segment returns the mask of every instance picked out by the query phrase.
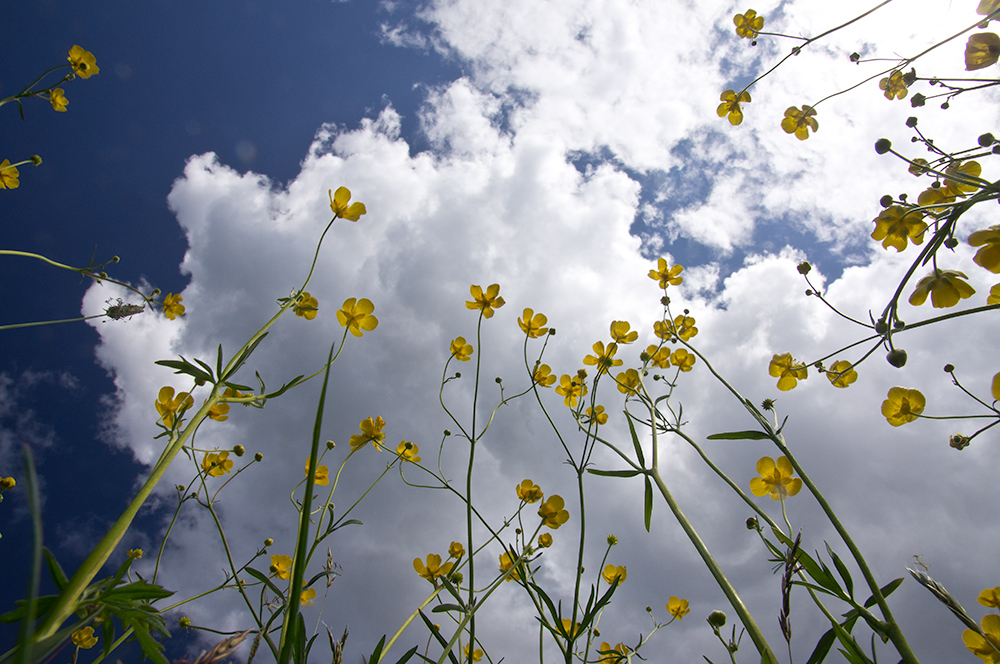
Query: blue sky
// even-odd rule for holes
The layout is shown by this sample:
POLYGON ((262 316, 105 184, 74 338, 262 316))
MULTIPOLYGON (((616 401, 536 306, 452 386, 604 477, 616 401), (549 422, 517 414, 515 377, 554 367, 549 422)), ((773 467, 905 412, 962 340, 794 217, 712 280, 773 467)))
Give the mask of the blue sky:
MULTIPOLYGON (((882 98, 876 81, 820 107, 820 132, 801 143, 777 127, 785 107, 811 102, 877 71, 848 65, 847 54, 911 54, 975 21, 973 2, 938 11, 939 31, 894 5, 793 61, 754 88, 743 125, 734 128, 714 113, 722 89, 738 87, 788 48, 762 39, 756 49, 732 35, 732 15, 747 8, 720 1, 670 5, 603 1, 312 2, 270 4, 40 3, 6 7, 0 33, 14 64, 0 78, 3 97, 79 44, 96 54, 100 75, 66 86, 70 111, 56 114, 43 100, 28 100, 23 123, 8 104, 3 159, 41 154, 43 166, 21 168, 21 187, 0 196, 8 245, 74 264, 120 255, 115 277, 183 294, 188 314, 176 322, 148 313, 129 321, 8 331, 0 379, 0 475, 19 475, 18 443, 31 442, 42 477, 47 540, 68 569, 99 539, 159 449, 152 406, 159 386, 187 387, 152 361, 181 354, 208 359, 217 344, 236 349, 299 282, 329 211, 326 190, 346 185, 370 210, 357 224, 335 223, 310 291, 321 301, 316 321, 284 320, 254 358, 270 385, 315 368, 340 329, 332 313, 349 296, 374 300, 381 326, 348 346, 335 368, 325 436, 343 445, 365 416, 384 416, 390 434, 433 450, 449 422, 437 403, 437 384, 451 338, 475 336, 475 316, 464 307, 469 285, 499 282, 508 305, 484 325, 484 375, 524 382, 517 318, 525 306, 545 313, 559 331, 545 357, 557 374, 573 373, 612 320, 629 320, 649 344, 660 294, 646 275, 660 255, 687 267, 674 298, 698 320, 698 346, 753 401, 777 396, 792 446, 866 548, 879 578, 889 582, 918 554, 977 618, 979 590, 997 583, 989 437, 960 454, 946 446, 956 423, 919 422, 895 430, 877 412, 889 386, 923 389, 935 413, 970 412, 939 366, 952 361, 980 394, 1000 367, 985 366, 974 350, 995 345, 995 329, 980 320, 911 334, 908 367, 899 372, 877 357, 861 367, 858 384, 836 391, 817 375, 793 392, 778 394, 766 365, 774 352, 817 358, 857 336, 804 291, 794 265, 808 257, 830 298, 859 317, 880 309, 910 257, 885 252, 867 236, 881 196, 925 187, 870 146, 883 135, 907 147, 909 104, 882 98)), ((409 563, 461 537, 460 506, 389 476, 362 505, 363 525, 330 543, 344 572, 331 589, 322 618, 336 634, 349 623, 348 659, 358 659, 384 632, 392 632, 427 593, 409 563)), ((612 529, 622 543, 611 555, 630 572, 601 628, 609 642, 630 641, 649 628, 646 605, 660 612, 671 594, 689 598, 693 612, 650 643, 649 658, 725 656, 702 620, 724 602, 661 504, 650 535, 642 530, 639 485, 593 480, 588 526, 590 556, 612 529)), ((198 446, 260 450, 267 462, 227 488, 222 507, 231 544, 245 553, 272 536, 276 553, 290 553, 292 512, 284 501, 301 474, 318 386, 308 385, 292 396, 203 427, 198 446)), ((764 553, 742 528, 747 512, 681 442, 663 442, 673 487, 774 641, 779 593, 764 553)), ((513 485, 530 476, 548 492, 572 495, 572 483, 537 407, 518 402, 503 411, 480 456, 476 494, 496 520, 512 512, 513 485)), ((20 258, 2 261, 4 318, 18 322, 95 313, 120 291, 88 284, 20 258)), ((160 580, 183 598, 220 579, 223 558, 203 514, 190 510, 173 533, 160 580)), ((897 594, 900 615, 926 661, 968 660, 957 621, 909 580, 897 594)), ((483 613, 482 636, 492 655, 531 660, 535 641, 529 607, 511 586, 483 613)), ((920 128, 954 150, 996 127, 995 98, 983 96, 920 111, 920 128)), ((749 424, 703 369, 685 375, 682 399, 695 438, 749 424)), ((816 34, 868 8, 860 3, 756 5, 777 31, 816 34)), ((0 510, 0 553, 14 570, 23 570, 27 521, 17 493, 10 493, 0 510)), ((706 448, 744 486, 768 448, 713 444, 706 448)), ((230 596, 184 608, 196 623, 233 630, 246 622, 230 596)), ((125 547, 154 548, 171 508, 172 491, 164 488, 125 547)), ((574 550, 562 528, 543 565, 543 579, 565 591, 574 550)), ((804 497, 788 506, 811 551, 834 536, 804 497)), ((801 596, 796 615, 796 659, 806 657, 824 627, 801 596)), ((373 451, 344 479, 338 504, 364 488, 385 464, 373 451)), ((961 72, 962 44, 956 42, 917 70, 961 72)), ((952 265, 976 276, 979 305, 992 283, 962 245, 952 265)), ((626 434, 613 389, 604 395, 615 437, 626 434)), ((179 463, 164 487, 189 481, 190 468, 179 463)), ((548 395, 565 431, 573 428, 557 397, 548 395)), ((23 592, 4 583, 0 610, 23 592)), ((975 211, 964 233, 993 223, 975 211)), ((467 381, 450 386, 458 404, 469 396, 467 381)), ((427 637, 412 626, 403 641, 422 644, 427 637)), ((170 646, 177 657, 192 640, 178 638, 170 646)), ((931 315, 905 305, 911 321, 931 315)))

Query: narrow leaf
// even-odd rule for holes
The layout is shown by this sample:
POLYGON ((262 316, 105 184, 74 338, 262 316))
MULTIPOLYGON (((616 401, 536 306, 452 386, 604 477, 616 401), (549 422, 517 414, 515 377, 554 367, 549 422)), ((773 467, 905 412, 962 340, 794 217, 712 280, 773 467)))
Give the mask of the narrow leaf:
POLYGON ((826 543, 826 548, 843 580, 849 596, 853 599, 853 581, 849 572, 846 566, 836 554, 830 546, 829 543, 826 543))
POLYGON ((632 420, 632 416, 626 413, 631 436, 640 466, 645 467, 644 455, 642 449, 642 447, 636 433, 632 420))
POLYGON ((48 570, 54 581, 58 590, 61 591, 68 584, 68 578, 51 552, 44 546, 42 550, 48 570))
POLYGON ((638 476, 642 471, 632 470, 620 470, 614 471, 608 470, 588 469, 588 472, 594 475, 612 477, 622 477, 624 478, 638 476))
POLYGON ((770 435, 758 431, 749 430, 745 431, 739 431, 713 434, 708 436, 707 439, 712 440, 759 440, 770 439, 770 435))
POLYGON ((645 476, 645 495, 644 518, 645 527, 648 533, 650 532, 651 520, 651 515, 653 507, 653 494, 651 482, 648 476, 645 476))

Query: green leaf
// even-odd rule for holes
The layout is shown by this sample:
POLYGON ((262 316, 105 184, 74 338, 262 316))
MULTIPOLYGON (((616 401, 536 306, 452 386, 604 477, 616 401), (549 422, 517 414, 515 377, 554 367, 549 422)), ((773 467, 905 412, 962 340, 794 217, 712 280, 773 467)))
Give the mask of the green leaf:
POLYGON ((213 378, 210 373, 207 373, 193 365, 181 356, 182 361, 170 360, 164 360, 154 361, 155 364, 175 369, 174 374, 183 374, 192 376, 196 381, 207 382, 213 382, 213 378))
POLYGON ((768 434, 758 431, 749 430, 745 431, 739 431, 713 434, 708 436, 707 439, 712 440, 763 440, 772 438, 768 434))
POLYGON ((432 609, 432 613, 439 613, 453 611, 464 612, 464 608, 456 604, 441 604, 436 606, 432 609))
POLYGON ((645 494, 644 517, 644 521, 647 532, 650 532, 651 520, 651 515, 653 507, 653 496, 652 485, 648 475, 645 478, 645 494))
POLYGON ((405 664, 416 652, 419 646, 414 646, 398 660, 396 664, 405 664))
POLYGON ((284 600, 285 598, 284 594, 269 578, 259 571, 253 568, 248 567, 246 568, 247 573, 266 584, 276 595, 284 600))
POLYGON ((266 332, 259 337, 248 347, 241 351, 233 363, 232 367, 224 376, 220 376, 220 380, 226 380, 237 372, 249 358, 258 346, 269 333, 270 332, 266 332))
POLYGON ((133 632, 138 639, 144 655, 158 664, 170 664, 162 653, 164 646, 150 636, 144 624, 140 624, 132 623, 133 632))
POLYGON ((221 342, 218 346, 217 358, 216 375, 221 378, 223 370, 223 358, 222 347, 221 342))
POLYGON ((640 466, 645 467, 644 455, 642 449, 642 447, 638 438, 632 421, 633 417, 626 411, 627 420, 629 427, 631 436, 640 466))
MULTIPOLYGON (((880 590, 884 598, 889 596, 893 592, 901 585, 905 578, 900 577, 883 586, 880 590)), ((865 608, 870 608, 876 604, 877 602, 873 594, 864 604, 865 608)))
POLYGON ((588 472, 594 475, 612 477, 624 477, 622 478, 633 477, 642 473, 641 471, 633 470, 622 470, 612 471, 608 470, 588 469, 588 472))
POLYGON ((821 637, 806 664, 821 664, 826 657, 836 638, 835 630, 832 628, 821 637))
POLYGON ((43 547, 42 551, 49 572, 58 590, 61 592, 68 582, 68 578, 51 552, 47 548, 43 547))
POLYGON ((114 588, 101 595, 98 601, 122 601, 153 600, 165 598, 174 594, 174 592, 163 589, 161 586, 150 584, 145 581, 137 581, 130 584, 114 588))
MULTIPOLYGON (((830 590, 833 594, 846 600, 847 599, 836 580, 824 564, 820 565, 802 549, 800 547, 797 559, 798 563, 802 565, 808 575, 819 585, 830 590)), ((793 543, 786 535, 776 528, 771 528, 774 535, 786 546, 790 548, 793 543)))
POLYGON ((270 398, 275 398, 280 396, 290 389, 298 384, 305 375, 299 375, 287 383, 283 385, 275 392, 267 395, 270 398))
MULTIPOLYGON (((439 645, 443 648, 447 647, 448 643, 441 635, 439 630, 434 628, 434 625, 421 610, 419 613, 426 626, 439 645)), ((448 651, 448 657, 451 664, 460 664, 452 651, 448 651)), ((381 646, 385 638, 384 635, 382 640, 376 650, 381 654, 381 646)), ((368 660, 371 664, 375 664, 378 659, 371 658, 368 660)))
POLYGON ((825 543, 828 553, 831 557, 841 577, 844 581, 848 596, 850 596, 853 600, 853 581, 849 572, 845 565, 832 549, 828 543, 825 543))

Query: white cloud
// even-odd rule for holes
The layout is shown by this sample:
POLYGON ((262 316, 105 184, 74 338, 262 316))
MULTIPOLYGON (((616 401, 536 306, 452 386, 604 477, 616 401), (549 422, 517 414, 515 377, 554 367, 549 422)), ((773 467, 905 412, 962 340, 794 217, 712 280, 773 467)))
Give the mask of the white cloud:
MULTIPOLYGON (((458 430, 438 405, 438 382, 451 339, 463 334, 483 356, 479 428, 500 398, 493 376, 503 376, 506 397, 525 388, 521 336, 515 321, 524 306, 545 313, 557 331, 544 357, 557 374, 573 373, 612 320, 630 320, 643 336, 618 354, 633 367, 661 308, 631 223, 645 203, 641 186, 627 174, 689 165, 680 141, 707 178, 704 198, 671 209, 676 180, 662 188, 665 227, 715 251, 754 247, 760 220, 810 232, 863 262, 828 280, 811 275, 831 301, 862 320, 884 307, 885 291, 913 256, 871 251, 866 235, 884 187, 917 193, 905 168, 873 153, 870 127, 899 126, 910 110, 867 91, 821 107, 821 132, 803 144, 775 129, 790 96, 799 105, 841 85, 834 50, 793 60, 774 87, 756 93, 743 127, 734 129, 714 114, 724 79, 711 46, 728 37, 731 6, 639 6, 622 2, 486 2, 433 4, 421 15, 450 54, 474 64, 474 75, 430 91, 421 121, 434 151, 412 155, 391 105, 353 131, 322 127, 295 180, 282 189, 260 174, 240 174, 209 154, 192 157, 168 199, 191 245, 181 267, 192 279, 183 295, 188 314, 177 322, 147 313, 121 325, 100 325, 99 359, 116 377, 120 440, 146 462, 156 454, 153 401, 160 386, 185 384, 151 362, 179 354, 213 363, 217 343, 228 358, 276 310, 275 300, 301 286, 329 212, 327 190, 346 185, 370 210, 357 224, 338 220, 326 238, 309 290, 321 303, 314 322, 289 316, 278 322, 237 380, 254 385, 253 369, 272 387, 321 366, 330 343, 342 338, 334 314, 344 298, 365 296, 375 302, 379 329, 348 342, 332 373, 322 436, 338 442, 326 463, 336 466, 363 417, 382 415, 392 446, 405 437, 433 460, 443 429, 458 430), (476 315, 465 308, 469 285, 496 283, 508 303, 476 336, 476 315), (578 171, 569 155, 604 147, 618 159, 578 171)), ((936 365, 944 347, 969 388, 981 394, 994 370, 975 358, 992 340, 985 322, 956 322, 896 335, 911 353, 903 372, 887 366, 878 350, 845 392, 815 373, 794 392, 778 394, 766 366, 775 351, 811 360, 862 334, 811 296, 795 267, 811 248, 775 240, 728 276, 716 264, 688 265, 686 285, 671 290, 673 312, 687 306, 699 322, 698 348, 753 404, 776 395, 790 445, 852 530, 883 583, 899 575, 910 554, 921 553, 958 596, 971 599, 988 581, 967 570, 987 570, 994 526, 977 520, 992 497, 984 443, 959 454, 945 445, 953 424, 919 423, 892 430, 877 411, 889 385, 920 387, 929 396, 928 413, 971 408, 936 365)), ((427 594, 409 564, 464 537, 464 512, 442 492, 411 489, 389 474, 357 510, 365 525, 339 531, 329 542, 344 574, 331 587, 324 618, 336 634, 350 622, 355 655, 402 622, 427 594)), ((656 504, 652 534, 642 531, 641 483, 595 479, 590 492, 587 569, 596 569, 607 530, 619 535, 612 562, 629 565, 629 580, 600 625, 609 642, 629 641, 650 630, 645 605, 661 618, 669 595, 688 596, 694 612, 651 643, 650 659, 672 652, 721 656, 701 618, 725 604, 661 501, 656 504)), ((200 451, 241 445, 265 457, 226 487, 219 504, 234 559, 242 565, 269 536, 277 542, 269 553, 290 553, 295 514, 286 496, 302 475, 319 387, 312 383, 256 410, 234 408, 227 422, 206 424, 195 443, 200 451)), ((568 605, 576 526, 575 483, 547 422, 528 401, 501 406, 477 452, 475 501, 494 522, 514 513, 514 485, 526 476, 566 498, 574 517, 544 555, 541 576, 555 584, 568 605)), ((686 443, 674 438, 660 442, 666 480, 746 597, 775 646, 778 590, 761 546, 743 526, 749 508, 730 496, 686 443)), ((190 501, 172 535, 160 581, 185 596, 222 580, 222 560, 213 521, 190 501)), ((717 431, 749 428, 753 422, 700 363, 680 380, 686 430, 696 442, 717 431)), ((536 657, 530 608, 510 583, 482 612, 477 630, 487 647, 518 661, 536 657)), ((941 659, 963 652, 956 625, 933 628, 948 639, 928 638, 927 616, 939 609, 929 594, 907 582, 898 612, 924 650, 941 659)), ((741 487, 747 485, 757 458, 776 451, 756 442, 706 442, 704 448, 741 487)), ((344 472, 335 496, 339 514, 377 478, 387 457, 365 449, 344 472)), ((835 537, 805 494, 789 503, 790 517, 804 532, 810 551, 835 537)), ((196 622, 242 624, 231 595, 186 609, 196 622)), ((475 364, 453 365, 464 377, 447 385, 444 398, 467 423, 475 364)), ((444 440, 445 470, 460 485, 467 448, 455 435, 444 440)), ((795 656, 804 657, 825 626, 806 618, 803 596, 795 656)), ((164 484, 191 484, 198 459, 180 459, 164 484)), ((117 292, 97 285, 88 292, 83 311, 92 313, 117 292)), ((548 392, 546 403, 565 432, 571 429, 559 398, 548 392)), ((630 449, 623 419, 617 413, 607 435, 630 449)), ((963 248, 953 260, 971 275, 977 268, 963 248)), ((593 458, 600 467, 621 467, 603 448, 593 458)), ((618 392, 605 384, 601 398, 613 413, 618 392)), ((491 570, 500 548, 492 545, 478 569, 491 570)), ((424 642, 425 634, 411 626, 402 642, 424 642)), ((837 21, 808 7, 818 27, 837 21)), ((907 319, 931 315, 902 305, 907 319)), ((788 21, 798 20, 796 5, 784 5, 788 21)), ((844 352, 855 361, 864 348, 844 352)), ((172 489, 159 500, 168 509, 172 489)))

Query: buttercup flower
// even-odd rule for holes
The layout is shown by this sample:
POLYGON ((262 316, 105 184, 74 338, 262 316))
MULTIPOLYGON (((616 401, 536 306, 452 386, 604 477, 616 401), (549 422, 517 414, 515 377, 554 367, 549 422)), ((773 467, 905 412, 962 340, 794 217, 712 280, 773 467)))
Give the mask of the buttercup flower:
POLYGON ((626 321, 612 321, 610 328, 610 334, 614 342, 619 343, 626 344, 634 342, 638 337, 638 332, 634 331, 630 331, 630 324, 626 321))
POLYGON ((527 503, 534 503, 539 501, 543 498, 543 493, 539 485, 534 484, 531 479, 526 479, 516 486, 516 493, 519 499, 527 503))
POLYGON ((871 234, 873 239, 882 241, 883 246, 886 250, 891 246, 898 252, 906 249, 908 239, 917 245, 922 244, 927 227, 926 223, 922 221, 923 213, 908 208, 893 205, 883 210, 874 220, 875 228, 871 234))
POLYGON ((306 607, 314 604, 316 596, 316 590, 313 588, 308 588, 303 590, 300 596, 300 606, 306 607))
POLYGON ((764 27, 764 16, 757 16, 756 11, 752 9, 748 9, 744 14, 736 14, 734 17, 734 23, 736 27, 736 34, 741 38, 755 39, 758 35, 759 31, 764 27))
POLYGON ((447 576, 452 570, 454 563, 448 562, 443 564, 440 555, 436 554, 428 554, 426 558, 426 563, 417 558, 413 559, 413 565, 416 572, 422 577, 434 582, 437 577, 447 576))
POLYGON ((613 649, 608 642, 603 642, 598 650, 599 654, 602 654, 598 664, 620 664, 626 661, 626 657, 630 651, 629 647, 623 643, 618 643, 613 649))
POLYGON ((345 187, 339 187, 334 194, 331 190, 327 190, 330 198, 330 206, 336 218, 342 218, 357 222, 361 215, 366 214, 366 209, 363 203, 357 202, 349 205, 351 194, 350 190, 345 187))
POLYGON ((466 307, 471 310, 480 310, 485 318, 491 318, 494 314, 494 310, 502 307, 505 303, 504 299, 499 295, 500 288, 498 284, 489 285, 484 295, 482 287, 477 285, 470 286, 470 293, 473 297, 473 301, 466 301, 466 307))
POLYGON ((1000 614, 987 614, 981 621, 981 627, 986 636, 985 638, 974 630, 968 629, 963 632, 963 641, 968 650, 988 664, 996 664, 1000 663, 1000 623, 1000 614))
POLYGON ((687 372, 692 370, 696 360, 696 356, 683 348, 679 348, 671 354, 670 360, 673 365, 683 372, 687 372))
POLYGON ((657 269, 650 270, 648 276, 657 282, 662 289, 666 289, 670 285, 678 285, 683 282, 683 277, 678 276, 685 269, 680 265, 676 265, 669 267, 665 258, 659 258, 657 264, 657 269))
POLYGON ((966 45, 965 55, 966 71, 972 71, 987 67, 997 62, 1000 52, 1000 38, 997 34, 990 32, 977 33, 970 36, 966 45))
POLYGON ((16 486, 16 480, 12 477, 4 477, 0 479, 0 492, 12 489, 16 486))
POLYGON ((954 162, 945 169, 946 178, 944 182, 944 188, 955 195, 960 196, 973 192, 981 187, 976 183, 983 169, 977 161, 968 161, 966 162, 954 162))
POLYGON ((97 639, 94 635, 94 628, 90 626, 87 626, 73 632, 71 638, 72 643, 79 648, 83 649, 87 649, 91 648, 97 644, 97 639))
POLYGON ((618 390, 622 393, 628 395, 636 395, 640 384, 640 380, 637 370, 629 368, 627 371, 619 373, 616 379, 618 390))
POLYGON ((131 549, 127 551, 127 556, 132 559, 141 559, 144 555, 144 550, 136 548, 138 549, 131 549))
MULTIPOLYGON (((986 16, 1000 9, 1000 0, 981 0, 977 8, 976 13, 980 15, 986 16)), ((992 20, 998 20, 996 17, 992 20)))
POLYGON ((912 159, 910 166, 908 168, 908 172, 915 176, 919 176, 927 172, 927 167, 929 163, 926 159, 920 158, 912 159))
POLYGON ((88 78, 99 73, 99 68, 96 64, 95 56, 78 45, 74 45, 70 50, 68 60, 71 63, 74 73, 84 79, 88 78))
POLYGON ((667 611, 678 620, 680 620, 690 612, 689 605, 689 601, 685 599, 680 599, 675 596, 670 597, 666 606, 667 611))
POLYGON ((449 547, 449 556, 457 559, 463 557, 465 553, 464 546, 459 542, 452 542, 449 547))
POLYGON ((600 425, 603 425, 607 423, 609 416, 605 411, 605 407, 601 405, 597 405, 595 410, 594 408, 588 407, 585 414, 588 421, 595 422, 600 425))
POLYGON ((572 622, 567 619, 562 619, 561 622, 563 629, 571 638, 575 638, 577 636, 582 632, 582 628, 580 624, 572 622))
POLYGON ((587 355, 583 360, 584 365, 596 365, 598 370, 598 374, 606 373, 610 368, 622 365, 623 361, 619 359, 613 359, 617 349, 617 344, 610 342, 606 349, 602 341, 598 341, 593 345, 594 355, 587 355))
POLYGON ((743 113, 740 104, 752 102, 751 95, 746 91, 741 91, 738 96, 734 90, 730 89, 723 92, 720 96, 721 103, 716 110, 719 117, 724 117, 728 116, 731 125, 739 125, 743 120, 743 113))
POLYGON ((352 435, 349 444, 353 450, 361 447, 371 441, 377 450, 381 450, 380 444, 384 441, 385 435, 382 431, 386 423, 379 415, 374 420, 370 417, 360 422, 359 426, 363 433, 352 435))
POLYGON ((806 140, 809 136, 809 128, 814 132, 818 131, 818 123, 815 118, 816 112, 814 108, 808 105, 804 105, 799 109, 793 106, 786 109, 784 118, 781 123, 781 127, 786 133, 793 134, 800 140, 806 140))
POLYGON ((173 428, 175 420, 179 423, 180 416, 189 408, 193 406, 193 400, 188 393, 183 392, 174 397, 174 388, 166 386, 159 391, 157 400, 155 404, 157 411, 160 415, 160 420, 166 428, 173 428))
POLYGON ((533 372, 533 382, 537 384, 541 387, 549 387, 556 382, 556 377, 551 372, 551 368, 546 364, 542 364, 533 372))
POLYGON ((318 314, 318 300, 307 292, 303 290, 301 300, 293 306, 293 310, 296 316, 311 320, 315 319, 318 314))
POLYGON ((228 419, 228 415, 230 408, 229 404, 220 402, 215 404, 209 409, 208 416, 211 419, 217 421, 224 421, 228 419))
POLYGON ((467 344, 465 338, 461 336, 459 336, 451 342, 450 349, 451 354, 457 361, 469 361, 474 350, 472 344, 467 344))
POLYGON ((917 390, 897 386, 890 388, 886 400, 882 403, 881 412, 891 426, 899 426, 915 420, 924 409, 926 404, 924 395, 917 390))
POLYGON ((956 196, 961 195, 959 191, 952 191, 942 185, 941 187, 930 187, 919 194, 918 199, 918 205, 925 207, 930 206, 931 208, 928 213, 936 217, 942 216, 956 200, 956 196))
POLYGON ((798 379, 805 380, 808 376, 808 369, 806 365, 799 363, 792 357, 791 353, 784 353, 780 354, 775 354, 769 364, 769 375, 779 378, 777 385, 779 390, 786 391, 793 389, 797 384, 798 379))
POLYGON ((627 570, 625 566, 617 566, 609 564, 605 566, 601 576, 607 583, 611 584, 617 579, 620 586, 627 579, 627 570))
MULTIPOLYGON (((480 649, 476 649, 472 651, 472 661, 475 662, 481 661, 484 652, 480 649)), ((470 655, 469 651, 470 651, 471 644, 465 644, 463 651, 464 655, 463 661, 468 661, 470 655)))
POLYGON ((54 88, 49 94, 49 100, 54 110, 65 113, 68 101, 64 94, 64 90, 61 88, 54 88))
POLYGON ((982 591, 978 597, 977 601, 982 605, 991 608, 1000 608, 1000 587, 995 587, 993 588, 987 588, 982 591))
POLYGON ((287 580, 290 578, 290 569, 292 564, 292 560, 290 556, 276 554, 271 556, 271 561, 270 572, 278 578, 280 579, 287 580))
MULTIPOLYGON (((329 468, 325 465, 319 465, 315 474, 314 484, 320 486, 325 486, 329 484, 329 468)), ((310 467, 309 458, 308 458, 304 469, 307 477, 310 473, 310 467)))
POLYGON ((228 459, 229 453, 227 450, 222 452, 206 454, 203 459, 202 468, 209 476, 216 477, 220 477, 225 474, 230 473, 234 465, 233 461, 228 459))
POLYGON ((657 348, 654 344, 647 347, 646 351, 650 358, 650 363, 662 369, 668 368, 670 365, 670 349, 666 347, 657 348))
POLYGON ((698 328, 695 326, 696 322, 693 317, 681 315, 676 317, 672 322, 668 321, 666 322, 671 334, 675 335, 684 340, 689 340, 698 333, 698 328))
POLYGON ((551 546, 553 542, 553 536, 549 533, 542 533, 538 539, 538 546, 542 548, 547 548, 551 546))
POLYGON ((840 388, 845 388, 852 383, 856 381, 858 376, 857 371, 852 368, 852 364, 849 361, 841 360, 834 363, 826 375, 834 386, 840 388))
POLYGON ((523 310, 523 317, 517 321, 521 329, 530 338, 536 338, 540 337, 548 332, 548 328, 543 326, 547 323, 547 317, 540 313, 536 315, 530 307, 523 310))
POLYGON ((756 467, 760 476, 750 480, 750 488, 752 493, 757 496, 769 495, 774 500, 781 500, 786 497, 795 496, 802 487, 802 479, 792 477, 794 470, 786 456, 778 457, 777 463, 770 457, 765 456, 759 460, 756 467))
POLYGON ((987 305, 1000 304, 1000 284, 997 284, 991 287, 990 294, 987 299, 987 305))
POLYGON ((376 329, 379 321, 375 316, 371 315, 374 310, 374 304, 366 298, 358 300, 349 297, 344 303, 342 309, 337 312, 337 319, 341 326, 347 328, 355 337, 361 337, 364 331, 371 331, 376 329))
POLYGON ((900 71, 893 71, 889 77, 881 79, 879 85, 880 89, 884 91, 884 95, 888 100, 899 99, 904 99, 908 93, 907 85, 904 79, 904 74, 900 71))
POLYGON ((419 455, 419 448, 415 443, 404 440, 396 447, 396 452, 401 456, 404 461, 414 462, 418 462, 422 459, 419 455))
POLYGON ((991 388, 991 393, 995 400, 1000 400, 1000 373, 997 373, 993 378, 991 388))
POLYGON ((974 260, 977 264, 994 273, 1000 273, 1000 225, 994 225, 987 229, 975 231, 968 237, 968 243, 975 247, 981 247, 975 255, 974 260))
POLYGON ((542 525, 546 526, 552 529, 557 529, 569 520, 569 512, 563 508, 565 504, 561 496, 557 495, 553 495, 539 507, 538 515, 542 518, 542 525))
POLYGON ((579 398, 587 394, 587 388, 583 380, 578 377, 571 377, 565 374, 560 377, 560 384, 555 388, 555 392, 564 397, 564 404, 568 407, 575 408, 578 402, 579 398))
POLYGON ((184 305, 180 304, 183 300, 182 296, 173 294, 167 294, 164 298, 162 305, 163 314, 170 320, 174 320, 178 316, 185 314, 185 309, 184 305))
POLYGON ((918 282, 914 291, 909 298, 909 303, 915 306, 919 306, 925 302, 930 293, 933 308, 945 308, 955 306, 963 299, 971 297, 976 291, 963 280, 968 278, 964 273, 954 270, 935 270, 918 282))
MULTIPOLYGON (((505 552, 499 556, 499 568, 501 572, 505 573, 513 567, 514 567, 514 559, 512 559, 509 553, 505 552)), ((519 572, 515 569, 506 579, 506 581, 515 580, 520 580, 519 572)))
POLYGON ((10 166, 10 162, 8 159, 4 159, 0 164, 0 189, 6 188, 9 189, 14 189, 19 187, 19 172, 17 168, 13 166, 10 166))

